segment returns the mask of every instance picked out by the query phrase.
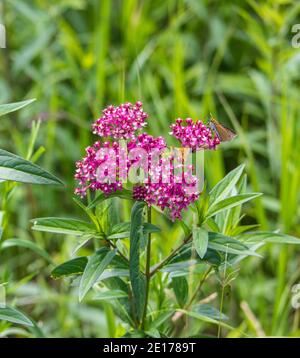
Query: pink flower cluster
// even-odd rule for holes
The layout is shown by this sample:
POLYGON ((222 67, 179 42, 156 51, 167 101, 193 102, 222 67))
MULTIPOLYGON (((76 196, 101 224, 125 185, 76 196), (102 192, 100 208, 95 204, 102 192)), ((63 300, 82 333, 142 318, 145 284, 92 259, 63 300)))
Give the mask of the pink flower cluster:
POLYGON ((195 122, 190 118, 185 119, 186 126, 183 126, 183 120, 180 118, 178 118, 175 123, 171 125, 171 130, 172 130, 170 134, 180 141, 183 147, 187 147, 195 151, 199 149, 215 149, 220 142, 218 135, 213 137, 210 128, 204 125, 202 121, 198 120, 195 122))
POLYGON ((142 110, 142 103, 139 101, 134 104, 129 103, 122 104, 116 107, 111 105, 104 109, 100 118, 96 120, 92 127, 93 133, 98 135, 101 137, 111 137, 115 139, 125 139, 134 138, 135 131, 147 125, 145 121, 149 115, 142 110))
POLYGON ((76 162, 76 167, 75 178, 78 182, 78 186, 75 190, 75 194, 84 197, 89 188, 93 191, 100 190, 108 195, 117 190, 122 190, 123 186, 121 179, 117 177, 118 162, 117 155, 119 151, 119 144, 116 142, 111 143, 107 142, 102 143, 98 141, 93 144, 93 146, 86 147, 86 156, 80 161, 76 162), (104 164, 105 164, 103 172, 99 173, 98 168, 104 164))
POLYGON ((133 198, 136 200, 144 200, 149 206, 154 205, 158 206, 161 210, 168 209, 172 220, 181 219, 182 215, 182 210, 187 209, 189 205, 199 198, 199 194, 197 191, 197 178, 189 173, 185 173, 179 181, 174 174, 174 165, 171 165, 168 169, 170 170, 165 170, 164 166, 161 162, 161 164, 153 177, 158 176, 160 180, 156 181, 152 181, 150 177, 143 185, 138 185, 133 188, 133 198), (164 180, 164 175, 168 177, 168 181, 164 180), (164 170, 165 174, 162 173, 164 170))
POLYGON ((149 206, 154 205, 158 206, 161 210, 168 209, 172 220, 181 219, 181 211, 185 209, 199 197, 197 190, 197 178, 192 173, 192 165, 185 166, 183 156, 181 152, 180 156, 175 156, 173 152, 168 153, 165 141, 162 137, 154 138, 146 134, 142 134, 138 139, 137 143, 130 143, 129 147, 133 146, 140 147, 146 150, 148 154, 147 158, 148 176, 142 184, 133 187, 133 198, 136 200, 144 200, 149 206), (167 156, 164 156, 165 150, 167 156))
MULTIPOLYGON (((154 205, 158 206, 161 210, 168 209, 172 220, 180 219, 182 210, 187 209, 189 205, 199 198, 197 187, 197 178, 192 174, 193 169, 192 165, 188 165, 182 155, 178 158, 178 154, 183 152, 167 151, 167 145, 163 137, 154 137, 146 133, 136 134, 136 130, 145 126, 145 121, 148 116, 142 109, 142 103, 138 102, 134 105, 127 103, 116 107, 110 106, 105 109, 102 116, 93 125, 93 132, 102 137, 110 137, 114 139, 126 139, 123 143, 115 141, 102 143, 98 141, 86 149, 86 156, 76 163, 76 169, 75 178, 79 184, 75 191, 77 195, 84 197, 88 189, 94 191, 101 190, 104 194, 108 195, 118 190, 122 190, 125 182, 132 170, 142 169, 145 175, 142 180, 135 182, 133 186, 133 200, 144 200, 149 206, 154 205)), ((194 122, 190 119, 186 120, 186 126, 182 127, 182 120, 178 119, 172 127, 172 134, 179 139, 184 147, 190 148, 194 151, 201 148, 214 149, 219 143, 219 139, 212 136, 210 129, 200 121, 194 122)))

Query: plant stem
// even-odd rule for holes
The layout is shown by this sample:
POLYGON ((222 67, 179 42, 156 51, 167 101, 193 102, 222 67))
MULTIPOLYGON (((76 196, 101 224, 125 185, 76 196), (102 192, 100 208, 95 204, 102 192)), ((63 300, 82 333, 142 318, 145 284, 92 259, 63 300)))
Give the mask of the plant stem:
MULTIPOLYGON (((186 312, 190 307, 193 303, 198 293, 201 289, 203 285, 210 273, 214 266, 210 266, 205 272, 194 292, 191 297, 187 304, 183 308, 186 312)), ((177 312, 175 316, 174 314, 173 320, 175 324, 175 333, 174 337, 178 337, 183 329, 185 328, 184 313, 180 312, 177 312)))
POLYGON ((119 250, 115 244, 110 241, 111 240, 106 239, 106 240, 110 246, 116 250, 117 250, 118 254, 128 263, 129 263, 129 259, 119 250))
POLYGON ((213 266, 210 266, 206 271, 191 297, 185 308, 186 310, 189 309, 196 297, 198 293, 201 289, 207 277, 208 277, 210 273, 213 268, 213 266))
MULTIPOLYGON (((145 275, 146 279, 145 296, 145 300, 142 318, 141 324, 141 328, 144 329, 147 311, 148 302, 149 298, 149 289, 151 277, 150 269, 151 253, 151 233, 149 233, 148 236, 147 246, 146 253, 146 268, 145 275)), ((151 223, 151 207, 148 207, 148 217, 147 219, 148 223, 151 223)))
POLYGON ((192 236, 192 234, 191 234, 187 236, 180 245, 176 248, 164 259, 150 272, 150 277, 151 277, 166 264, 169 260, 173 258, 178 251, 186 244, 188 243, 192 236))
POLYGON ((221 302, 220 303, 220 321, 218 327, 218 332, 217 337, 220 338, 221 336, 221 319, 223 311, 224 298, 224 294, 226 283, 226 279, 227 261, 227 254, 228 256, 227 250, 225 256, 224 273, 224 282, 222 282, 221 302))
MULTIPOLYGON (((220 310, 220 316, 223 315, 222 314, 223 310, 224 296, 224 291, 225 287, 222 285, 221 297, 220 310)), ((217 336, 219 339, 221 335, 221 323, 219 323, 218 327, 218 331, 217 336)), ((221 317, 220 318, 221 321, 221 317)))

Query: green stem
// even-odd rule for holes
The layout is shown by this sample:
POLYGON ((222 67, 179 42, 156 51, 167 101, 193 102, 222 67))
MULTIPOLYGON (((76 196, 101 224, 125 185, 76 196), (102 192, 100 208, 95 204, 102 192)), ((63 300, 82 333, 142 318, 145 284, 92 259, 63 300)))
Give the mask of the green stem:
MULTIPOLYGON (((220 322, 221 320, 221 316, 223 312, 224 295, 225 286, 223 284, 222 286, 221 298, 220 307, 220 322)), ((218 332, 217 337, 220 338, 221 334, 221 323, 219 323, 218 328, 218 332)))
POLYGON ((213 266, 210 266, 206 271, 203 276, 201 280, 196 288, 189 301, 185 307, 185 310, 188 310, 194 301, 197 296, 198 293, 201 289, 206 279, 209 275, 211 271, 213 268, 213 266))
MULTIPOLYGON (((203 285, 210 273, 214 266, 210 266, 205 272, 199 283, 196 288, 188 302, 184 307, 183 310, 188 311, 197 296, 203 285)), ((174 330, 174 337, 179 337, 186 325, 185 318, 185 314, 183 313, 179 313, 181 314, 177 315, 174 330)))
POLYGON ((192 234, 191 234, 187 236, 180 245, 176 248, 164 259, 150 272, 150 277, 151 277, 156 274, 157 270, 158 271, 174 257, 181 248, 189 242, 192 236, 192 234))
MULTIPOLYGON (((148 237, 148 239, 146 253, 146 269, 145 273, 146 281, 145 296, 145 300, 142 318, 141 324, 141 328, 144 329, 146 319, 148 302, 149 298, 149 289, 151 277, 150 267, 151 255, 151 235, 149 232, 148 237)), ((148 223, 151 223, 151 207, 149 207, 148 210, 148 223)))
POLYGON ((222 283, 221 301, 220 304, 220 316, 218 328, 218 333, 217 335, 219 339, 221 336, 221 319, 223 311, 224 297, 224 293, 226 285, 226 277, 227 263, 227 259, 228 255, 227 250, 225 255, 224 272, 224 279, 222 283))

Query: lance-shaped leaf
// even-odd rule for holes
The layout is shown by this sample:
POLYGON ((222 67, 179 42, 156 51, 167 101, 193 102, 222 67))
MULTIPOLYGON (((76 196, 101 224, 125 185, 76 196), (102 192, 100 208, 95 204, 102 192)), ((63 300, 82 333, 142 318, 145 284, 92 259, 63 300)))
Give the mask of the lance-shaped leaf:
POLYGON ((130 190, 122 189, 123 190, 118 190, 108 195, 102 193, 99 195, 89 204, 88 209, 91 209, 98 205, 104 201, 114 197, 118 197, 124 199, 132 199, 132 193, 130 190))
POLYGON ((202 259, 203 259, 207 251, 208 245, 208 232, 205 230, 199 227, 194 227, 193 230, 193 244, 196 251, 200 257, 202 259))
POLYGON ((204 322, 213 324, 227 328, 231 330, 235 329, 231 326, 225 323, 221 320, 215 319, 210 317, 210 314, 207 314, 207 312, 196 311, 190 310, 177 309, 177 311, 196 319, 204 322))
POLYGON ((0 320, 3 320, 18 324, 24 325, 27 326, 34 326, 34 325, 31 320, 27 317, 20 311, 14 308, 7 306, 5 307, 0 307, 0 320))
POLYGON ((83 273, 87 264, 88 260, 87 257, 83 256, 84 257, 77 257, 66 262, 58 266, 51 272, 51 276, 55 279, 73 275, 79 275, 83 273))
POLYGON ((131 219, 130 242, 130 279, 132 288, 134 304, 135 309, 138 320, 140 320, 142 316, 145 299, 145 277, 141 274, 140 269, 140 252, 141 240, 143 233, 143 210, 145 206, 145 202, 136 202, 133 207, 131 213, 131 219))
POLYGON ((4 104, 0 105, 0 116, 16 111, 26 106, 35 101, 35 99, 29 99, 31 100, 27 100, 14 103, 4 104))
MULTIPOLYGON (((125 223, 120 223, 114 226, 110 234, 107 238, 110 239, 121 239, 130 237, 130 222, 123 222, 125 223)), ((150 233, 157 233, 161 231, 162 230, 158 227, 152 224, 148 223, 144 223, 143 226, 143 231, 144 235, 146 235, 150 233)))
POLYGON ((172 285, 176 298, 177 301, 180 307, 184 307, 184 306, 187 302, 188 298, 188 294, 189 290, 188 289, 188 283, 186 277, 182 276, 177 276, 179 277, 172 277, 172 285))
POLYGON ((300 238, 276 232, 271 232, 259 231, 257 232, 252 232, 241 235, 240 238, 244 241, 248 243, 261 243, 263 242, 281 244, 300 244, 300 238))
POLYGON ((31 250, 42 257, 50 263, 52 263, 52 260, 49 254, 35 242, 23 239, 6 239, 2 244, 0 249, 4 249, 12 247, 19 247, 26 248, 31 250))
POLYGON ((83 273, 80 283, 79 292, 79 301, 83 301, 82 300, 90 289, 96 282, 99 278, 107 266, 109 265, 116 253, 115 251, 111 251, 106 248, 100 248, 95 254, 90 257, 88 262, 83 273))
POLYGON ((97 234, 94 226, 88 222, 82 221, 77 219, 67 218, 46 217, 44 218, 40 218, 32 219, 33 224, 32 229, 34 230, 53 233, 59 234, 79 236, 92 235, 96 236, 97 234))
POLYGON ((254 251, 253 251, 246 245, 242 242, 233 238, 218 233, 210 232, 209 231, 209 235, 208 248, 228 254, 248 256, 253 256, 262 257, 254 251))
POLYGON ((0 180, 4 180, 35 184, 48 185, 63 185, 62 181, 56 177, 35 164, 7 151, 0 149, 0 180))
POLYGON ((210 317, 208 318, 224 321, 229 320, 228 316, 227 316, 214 307, 207 304, 197 304, 199 305, 195 305, 192 307, 194 312, 196 312, 206 317, 210 317))
POLYGON ((98 292, 94 297, 93 299, 96 300, 113 300, 126 297, 129 295, 127 293, 121 290, 110 290, 108 291, 102 292, 98 292))
POLYGON ((206 214, 206 218, 209 218, 221 212, 222 211, 235 207, 249 201, 262 195, 261 193, 248 193, 244 194, 241 194, 233 196, 217 202, 209 208, 206 214))
POLYGON ((245 166, 244 165, 240 165, 229 173, 211 190, 209 194, 209 204, 210 206, 215 204, 219 201, 225 198, 230 192, 236 184, 241 176, 245 166))

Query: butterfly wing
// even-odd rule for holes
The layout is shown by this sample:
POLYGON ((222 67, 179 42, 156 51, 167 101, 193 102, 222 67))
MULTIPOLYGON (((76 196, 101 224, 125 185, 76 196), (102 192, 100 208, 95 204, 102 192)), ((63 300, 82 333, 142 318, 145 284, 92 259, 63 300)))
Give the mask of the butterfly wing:
POLYGON ((212 118, 211 117, 210 123, 211 129, 216 133, 219 138, 221 142, 230 141, 236 137, 237 135, 232 129, 228 128, 221 124, 216 120, 212 118))

